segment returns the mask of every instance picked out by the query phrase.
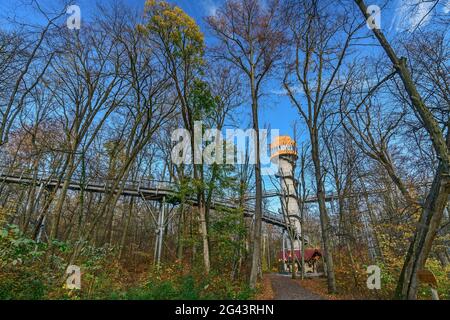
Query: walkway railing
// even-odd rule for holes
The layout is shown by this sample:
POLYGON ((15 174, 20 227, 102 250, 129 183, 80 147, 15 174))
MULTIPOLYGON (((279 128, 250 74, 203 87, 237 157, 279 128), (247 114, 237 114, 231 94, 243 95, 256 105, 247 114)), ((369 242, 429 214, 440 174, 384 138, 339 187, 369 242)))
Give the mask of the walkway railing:
MULTIPOLYGON (((177 186, 174 182, 165 181, 142 179, 138 181, 129 180, 112 190, 114 179, 94 177, 87 176, 84 180, 79 175, 75 175, 69 180, 63 178, 59 178, 49 172, 41 171, 37 173, 30 170, 18 170, 0 166, 0 183, 43 186, 49 188, 61 188, 65 182, 68 182, 68 189, 78 191, 83 190, 88 192, 103 193, 119 193, 124 196, 140 197, 149 200, 160 200, 164 197, 172 196, 173 197, 177 195, 177 186)), ((286 228, 285 222, 283 216, 274 212, 264 210, 263 219, 264 222, 286 228)), ((221 207, 229 209, 236 209, 239 207, 236 200, 231 198, 215 198, 212 200, 213 210, 221 207)), ((254 216, 254 207, 247 205, 244 206, 244 214, 248 217, 254 216)), ((196 197, 190 197, 187 201, 196 205, 196 197)))

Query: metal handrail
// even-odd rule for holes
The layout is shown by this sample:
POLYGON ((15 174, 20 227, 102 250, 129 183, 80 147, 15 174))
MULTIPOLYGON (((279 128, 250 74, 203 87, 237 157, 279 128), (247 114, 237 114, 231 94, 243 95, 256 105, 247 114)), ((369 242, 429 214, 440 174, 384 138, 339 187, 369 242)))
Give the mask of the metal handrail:
MULTIPOLYGON (((171 181, 145 179, 141 178, 139 181, 129 180, 124 183, 124 190, 136 190, 137 194, 141 194, 143 191, 155 189, 157 195, 160 191, 177 192, 177 185, 171 181)), ((3 182, 8 178, 18 178, 22 183, 24 179, 34 180, 35 179, 31 173, 27 173, 30 169, 19 170, 4 166, 0 166, 0 177, 3 182)), ((108 183, 114 180, 110 178, 99 178, 90 176, 85 179, 84 186, 92 186, 104 189, 105 193, 108 187, 108 183)), ((59 181, 57 177, 52 177, 52 174, 44 170, 40 170, 37 175, 37 181, 44 181, 48 184, 55 181, 59 181)), ((237 202, 237 198, 224 197, 220 198, 212 198, 213 202, 226 207, 230 207, 230 204, 237 202)), ((266 220, 268 219, 281 224, 283 223, 283 217, 273 212, 265 210, 263 215, 266 220)), ((69 183, 73 185, 82 185, 80 176, 75 174, 71 178, 69 183)), ((249 212, 254 211, 253 207, 246 204, 243 208, 249 212)), ((64 177, 61 181, 65 181, 64 177)))

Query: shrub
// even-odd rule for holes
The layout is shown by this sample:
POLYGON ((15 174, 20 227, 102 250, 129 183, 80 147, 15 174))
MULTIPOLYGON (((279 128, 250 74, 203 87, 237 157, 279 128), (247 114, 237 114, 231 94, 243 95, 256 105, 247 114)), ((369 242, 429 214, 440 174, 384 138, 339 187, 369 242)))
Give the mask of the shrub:
POLYGON ((136 300, 188 300, 211 299, 248 299, 252 297, 254 293, 247 285, 239 282, 233 282, 227 277, 213 273, 207 276, 200 272, 191 270, 188 272, 183 270, 183 266, 181 264, 163 267, 159 270, 154 270, 150 273, 147 282, 139 287, 130 289, 125 293, 114 293, 110 298, 122 298, 136 300))

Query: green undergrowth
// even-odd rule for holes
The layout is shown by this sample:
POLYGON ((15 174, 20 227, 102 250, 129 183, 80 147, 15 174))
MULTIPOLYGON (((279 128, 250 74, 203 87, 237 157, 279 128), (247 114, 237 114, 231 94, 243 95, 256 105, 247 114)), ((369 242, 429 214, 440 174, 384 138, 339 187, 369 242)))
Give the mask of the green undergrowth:
POLYGON ((38 243, 24 236, 16 225, 7 225, 0 230, 0 300, 21 300, 68 299, 72 300, 97 299, 119 300, 123 299, 142 300, 168 300, 227 299, 251 299, 254 293, 243 281, 232 281, 230 275, 212 271, 208 276, 200 269, 189 268, 181 263, 175 263, 171 265, 164 265, 157 269, 152 268, 139 275, 131 275, 116 258, 117 254, 114 248, 108 247, 98 248, 85 245, 74 264, 81 268, 81 290, 70 290, 66 288, 64 275, 74 249, 75 243, 55 241, 50 245, 42 243, 38 243), (138 278, 138 281, 131 281, 132 278, 138 278))

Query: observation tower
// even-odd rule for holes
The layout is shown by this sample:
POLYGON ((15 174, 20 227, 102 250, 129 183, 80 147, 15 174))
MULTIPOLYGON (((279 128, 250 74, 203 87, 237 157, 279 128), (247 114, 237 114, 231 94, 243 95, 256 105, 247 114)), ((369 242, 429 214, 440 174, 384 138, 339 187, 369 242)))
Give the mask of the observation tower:
POLYGON ((288 231, 294 238, 294 246, 293 250, 300 250, 302 236, 300 220, 300 211, 298 199, 298 191, 297 189, 298 183, 295 178, 295 168, 298 157, 295 141, 288 136, 280 136, 275 138, 274 142, 271 145, 271 161, 278 165, 278 173, 277 177, 280 179, 281 203, 282 207, 281 209, 288 226, 288 231))

